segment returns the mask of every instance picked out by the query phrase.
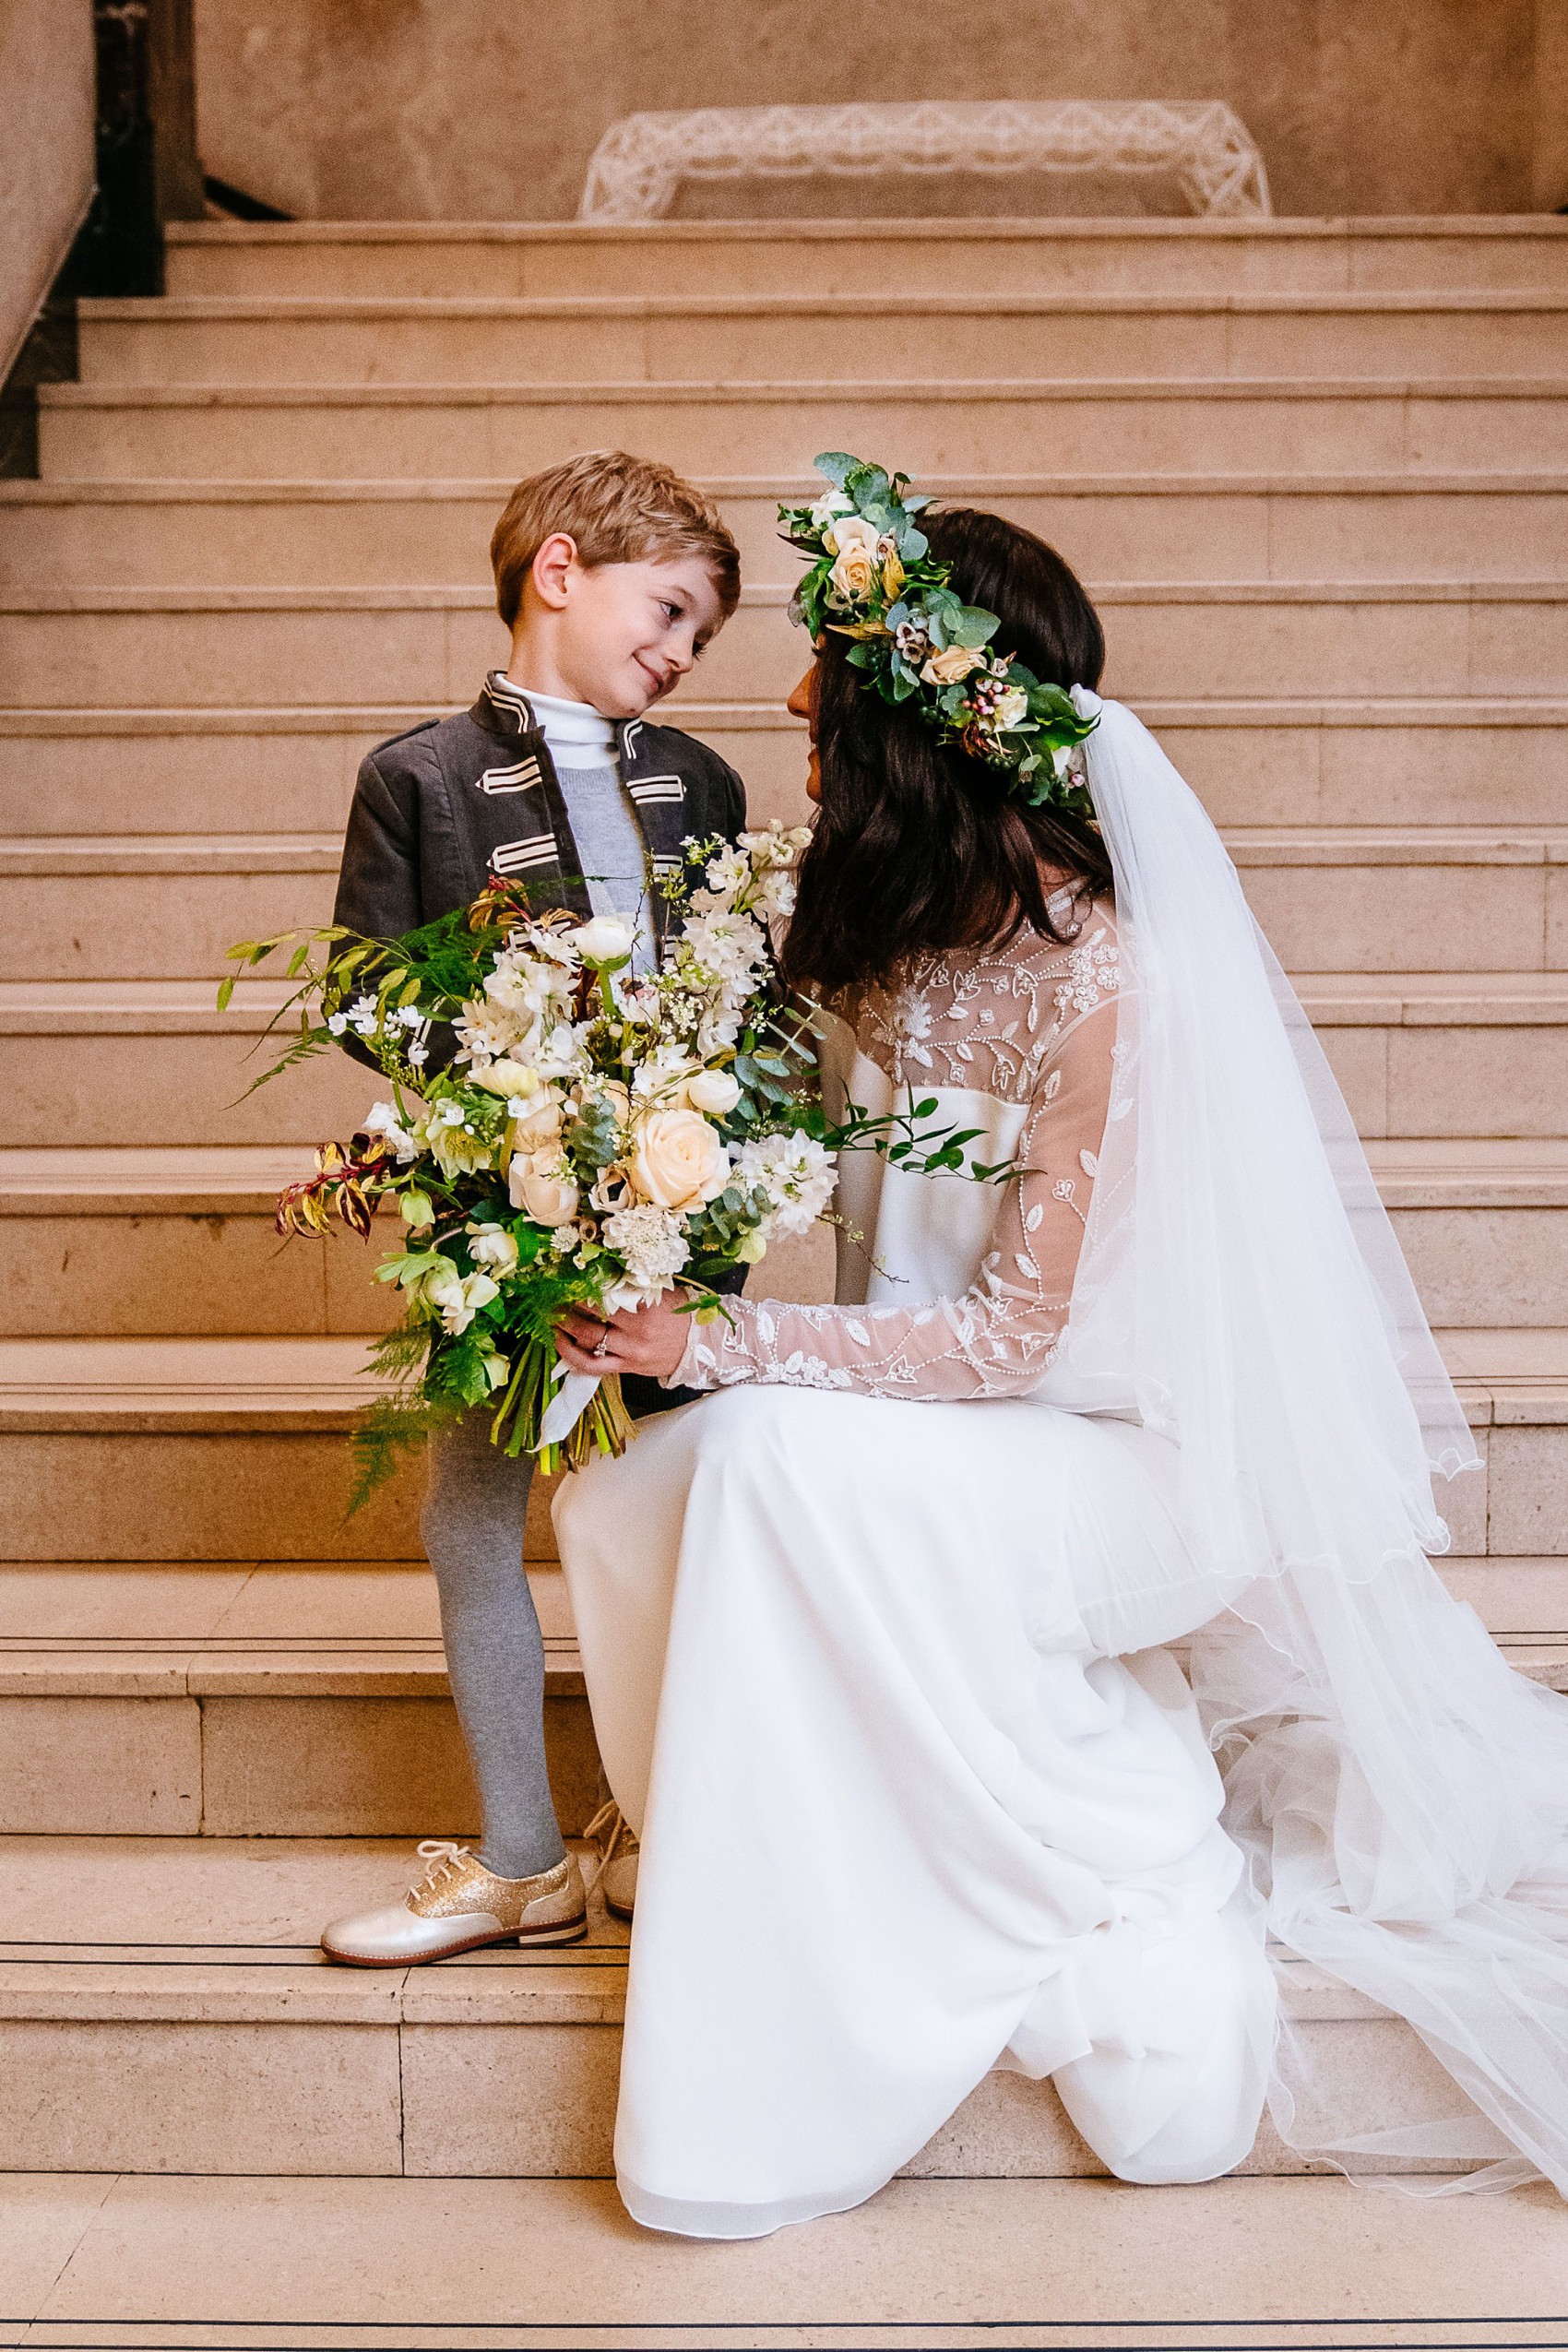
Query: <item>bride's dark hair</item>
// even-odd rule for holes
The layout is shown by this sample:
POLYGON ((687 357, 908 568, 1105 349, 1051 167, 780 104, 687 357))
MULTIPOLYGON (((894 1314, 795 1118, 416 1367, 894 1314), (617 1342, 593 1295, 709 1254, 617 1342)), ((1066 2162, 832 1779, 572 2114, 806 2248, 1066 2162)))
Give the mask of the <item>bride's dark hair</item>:
MULTIPOLYGON (((911 708, 894 707, 866 690, 845 657, 849 641, 830 634, 817 661, 815 721, 822 793, 814 837, 799 869, 798 900, 782 957, 790 984, 828 995, 860 981, 885 980, 904 959, 923 953, 1003 945, 1026 926, 1056 939, 1047 903, 1064 871, 1091 897, 1110 888, 1111 866, 1096 827, 1059 810, 1029 809, 1008 791, 1010 777, 939 741, 911 708)), ((950 508, 925 513, 921 524, 964 600, 1001 616, 995 643, 1049 683, 1097 687, 1104 663, 1104 637, 1094 606, 1067 563, 1034 533, 982 510, 950 508)))

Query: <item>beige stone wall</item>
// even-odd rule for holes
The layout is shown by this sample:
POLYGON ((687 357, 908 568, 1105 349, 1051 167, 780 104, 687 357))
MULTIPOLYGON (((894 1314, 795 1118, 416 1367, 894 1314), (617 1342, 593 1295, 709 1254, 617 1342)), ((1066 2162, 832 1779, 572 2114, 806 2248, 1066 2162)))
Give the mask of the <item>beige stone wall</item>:
POLYGON ((1486 213, 1552 208, 1568 200, 1568 0, 969 0, 966 7, 891 11, 879 0, 196 0, 201 141, 208 168, 303 217, 555 219, 574 213, 588 157, 609 120, 639 108, 925 95, 1224 98, 1237 110, 1263 148, 1279 213, 1486 213))
POLYGON ((93 166, 94 61, 90 0, 0 0, 0 93, 5 94, 6 129, 0 143, 0 379, 4 378, 78 226, 90 196, 93 166))

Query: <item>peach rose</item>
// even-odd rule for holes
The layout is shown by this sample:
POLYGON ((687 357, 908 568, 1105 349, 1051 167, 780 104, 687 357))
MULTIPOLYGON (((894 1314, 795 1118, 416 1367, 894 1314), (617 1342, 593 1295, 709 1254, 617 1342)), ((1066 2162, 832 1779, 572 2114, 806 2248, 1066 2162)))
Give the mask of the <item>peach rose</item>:
POLYGON ((925 683, 944 686, 958 683, 985 662, 986 657, 982 651, 951 645, 929 657, 919 674, 925 683))
POLYGON ((579 1187, 556 1172, 562 1165, 553 1150, 514 1158, 509 1172, 508 1188, 511 1204, 540 1224, 553 1228, 576 1216, 580 1198, 579 1187))
POLYGON ((717 1196, 730 1179, 730 1162, 721 1139, 710 1123, 695 1111, 673 1109, 651 1111, 640 1123, 628 1171, 633 1187, 642 1198, 660 1207, 682 1212, 717 1196))

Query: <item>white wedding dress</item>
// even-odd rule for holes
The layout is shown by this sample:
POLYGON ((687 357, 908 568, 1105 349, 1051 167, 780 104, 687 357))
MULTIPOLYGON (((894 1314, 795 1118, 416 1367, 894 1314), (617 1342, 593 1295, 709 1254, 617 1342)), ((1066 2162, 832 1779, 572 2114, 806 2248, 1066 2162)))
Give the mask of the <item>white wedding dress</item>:
POLYGON ((1335 1094, 1259 943, 1208 821, 1130 715, 1107 704, 1088 770, 1117 876, 1116 902, 1057 901, 1066 945, 1027 932, 1002 952, 943 956, 839 1009, 823 1042, 824 1093, 881 1111, 924 1097, 1021 1172, 1004 1184, 912 1174, 863 1153, 842 1162, 837 1304, 731 1301, 732 1321, 695 1325, 677 1380, 719 1393, 645 1426, 627 1453, 563 1481, 554 1514, 601 1751, 613 1793, 643 1842, 615 2152, 622 2195, 636 2219, 689 2235, 749 2236, 859 2203, 910 2159, 993 2066, 1050 2077, 1087 2144, 1121 2178, 1152 2183, 1214 2178, 1245 2157, 1271 2093, 1277 2125, 1313 2150, 1355 2145, 1305 2076, 1287 2087, 1265 1930, 1408 2015, 1464 2085, 1450 2132, 1423 2116, 1379 2139, 1390 2156, 1525 2157, 1491 2175, 1568 2171, 1568 1710, 1513 1675, 1421 1556, 1443 1544, 1426 1467, 1460 1467, 1468 1442, 1335 1094), (1166 1645, 1192 1635, 1202 1708, 1166 1645))

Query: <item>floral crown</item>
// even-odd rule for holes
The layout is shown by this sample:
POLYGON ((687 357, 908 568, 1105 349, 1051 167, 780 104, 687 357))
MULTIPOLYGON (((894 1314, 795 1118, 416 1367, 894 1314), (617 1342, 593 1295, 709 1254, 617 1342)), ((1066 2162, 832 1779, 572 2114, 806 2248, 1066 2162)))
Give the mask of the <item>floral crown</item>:
POLYGON ((933 559, 917 518, 931 498, 907 495, 909 479, 844 453, 824 453, 814 463, 832 487, 811 506, 778 508, 786 539, 813 560, 791 601, 791 614, 817 638, 826 631, 855 639, 846 659, 865 674, 862 683, 892 706, 911 705, 944 742, 956 743, 991 768, 1010 772, 1010 790, 1026 803, 1092 817, 1092 804, 1072 752, 1094 729, 1062 688, 1040 681, 1017 659, 990 650, 1000 617, 966 602, 949 587, 951 566, 933 559))

